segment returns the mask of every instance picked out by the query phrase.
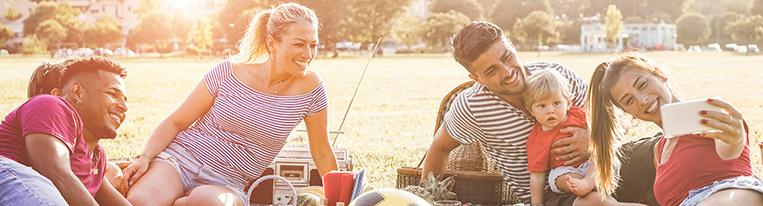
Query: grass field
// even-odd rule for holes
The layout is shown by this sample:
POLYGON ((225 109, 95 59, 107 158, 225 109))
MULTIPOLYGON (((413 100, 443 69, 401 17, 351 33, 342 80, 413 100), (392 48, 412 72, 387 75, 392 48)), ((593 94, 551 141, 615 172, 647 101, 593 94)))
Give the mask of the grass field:
MULTIPOLYGON (((372 60, 363 83, 348 116, 336 146, 350 149, 355 166, 367 169, 368 180, 373 187, 394 187, 397 167, 415 166, 430 144, 439 101, 451 88, 468 79, 465 71, 449 55, 409 56, 376 58, 372 60)), ((132 59, 116 60, 129 69, 127 84, 129 92, 129 112, 116 140, 102 142, 111 157, 121 157, 132 156, 140 152, 146 139, 155 126, 181 103, 195 84, 199 82, 204 73, 221 59, 179 59, 132 59)), ((763 130, 763 70, 763 56, 739 56, 727 53, 685 53, 659 52, 645 54, 657 62, 668 67, 674 84, 683 100, 719 96, 729 101, 743 113, 750 127, 753 140, 760 143, 763 130)), ((337 130, 366 60, 361 58, 318 59, 311 68, 320 72, 329 92, 329 130, 337 130)), ((27 82, 33 69, 44 58, 0 58, 0 114, 5 115, 25 100, 27 82)), ((587 81, 596 65, 612 56, 611 54, 571 54, 543 53, 540 58, 534 53, 521 53, 520 57, 526 62, 542 59, 564 64, 580 74, 587 81)), ((651 136, 658 129, 643 122, 630 132, 631 137, 651 136)), ((755 174, 762 175, 760 149, 752 146, 752 159, 755 174)), ((289 142, 297 144, 306 142, 306 133, 294 131, 289 142)))

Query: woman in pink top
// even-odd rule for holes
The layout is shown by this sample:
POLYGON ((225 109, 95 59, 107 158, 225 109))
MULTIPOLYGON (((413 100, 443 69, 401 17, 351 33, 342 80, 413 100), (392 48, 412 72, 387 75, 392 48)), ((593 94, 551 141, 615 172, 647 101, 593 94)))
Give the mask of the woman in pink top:
MULTIPOLYGON (((675 205, 763 205, 763 181, 753 176, 749 156, 749 141, 748 132, 742 116, 735 108, 723 100, 708 98, 707 103, 728 112, 703 111, 699 113, 703 117, 701 123, 718 130, 671 138, 662 138, 655 148, 654 163, 657 169, 654 190, 655 196, 660 205, 670 206, 675 205)), ((660 67, 641 57, 629 54, 610 62, 606 62, 597 67, 591 80, 589 109, 591 109, 592 131, 596 177, 599 191, 610 194, 617 185, 617 173, 614 169, 618 163, 615 155, 616 141, 615 106, 636 118, 662 126, 660 106, 679 101, 669 84, 668 79, 660 67)))
POLYGON ((318 18, 311 9, 295 3, 286 3, 261 12, 254 16, 239 46, 240 53, 230 60, 224 61, 213 68, 179 108, 158 126, 151 135, 142 153, 124 171, 124 183, 129 186, 127 197, 135 205, 226 205, 248 205, 243 189, 270 164, 284 145, 289 134, 299 122, 304 121, 307 129, 311 154, 321 175, 337 168, 337 164, 328 140, 327 119, 327 99, 323 83, 316 72, 307 68, 316 56, 318 45, 318 18))

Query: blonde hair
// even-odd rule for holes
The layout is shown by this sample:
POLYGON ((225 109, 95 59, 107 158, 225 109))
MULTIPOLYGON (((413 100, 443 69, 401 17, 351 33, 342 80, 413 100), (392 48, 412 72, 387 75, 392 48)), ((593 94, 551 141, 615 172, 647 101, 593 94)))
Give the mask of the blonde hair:
POLYGON ((526 107, 530 109, 533 104, 538 101, 555 96, 560 95, 567 101, 571 101, 571 95, 569 83, 565 81, 561 74, 557 71, 552 69, 546 69, 544 70, 537 71, 528 78, 527 83, 527 91, 523 92, 522 97, 526 107))
POLYGON ((297 3, 283 3, 273 8, 258 12, 251 20, 247 29, 238 46, 239 52, 231 59, 235 63, 252 63, 265 61, 269 56, 270 51, 268 50, 266 40, 268 36, 272 36, 275 40, 280 40, 280 36, 284 33, 289 26, 294 23, 311 23, 318 29, 318 18, 313 10, 297 3))
MULTIPOLYGON (((622 109, 610 92, 610 88, 619 80, 622 73, 627 70, 637 70, 649 73, 664 81, 668 80, 663 69, 645 58, 635 53, 628 53, 620 56, 614 60, 602 63, 595 70, 591 79, 589 91, 588 106, 591 122, 591 132, 590 136, 593 147, 593 152, 592 156, 597 187, 599 191, 606 195, 611 195, 618 186, 620 179, 619 174, 615 168, 619 168, 618 150, 615 148, 618 144, 618 137, 622 128, 618 127, 616 115, 616 107, 622 109)), ((677 93, 670 87, 667 87, 674 97, 677 93)))

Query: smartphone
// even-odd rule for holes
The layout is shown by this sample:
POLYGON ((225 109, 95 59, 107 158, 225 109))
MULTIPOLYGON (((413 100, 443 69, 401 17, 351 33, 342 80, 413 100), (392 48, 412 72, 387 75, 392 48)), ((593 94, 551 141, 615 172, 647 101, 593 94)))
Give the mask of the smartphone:
POLYGON ((700 120, 704 118, 700 116, 700 111, 715 111, 727 113, 718 107, 709 104, 706 99, 705 99, 667 104, 661 106, 662 123, 665 137, 668 138, 706 131, 715 129, 708 126, 701 124, 700 120))

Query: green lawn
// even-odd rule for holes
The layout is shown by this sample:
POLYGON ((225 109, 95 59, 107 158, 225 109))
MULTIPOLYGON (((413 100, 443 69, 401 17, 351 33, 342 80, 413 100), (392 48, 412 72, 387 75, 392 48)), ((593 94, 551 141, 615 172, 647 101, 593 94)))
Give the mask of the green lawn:
MULTIPOLYGON (((378 58, 372 60, 363 83, 348 116, 336 146, 349 148, 355 166, 366 168, 369 184, 375 187, 394 187, 397 167, 415 166, 430 144, 439 101, 451 88, 468 79, 465 71, 449 55, 429 55, 424 56, 405 56, 378 58)), ((152 129, 176 107, 205 73, 222 59, 175 59, 118 59, 129 71, 127 82, 129 98, 129 110, 127 119, 119 131, 120 135, 116 140, 103 142, 110 157, 123 157, 132 156, 140 152, 145 141, 152 129)), ((763 62, 763 56, 741 56, 725 53, 687 53, 659 52, 646 55, 669 68, 675 86, 684 100, 720 96, 734 104, 745 116, 751 129, 751 135, 756 142, 760 142, 763 129, 763 82, 760 66, 763 62)), ((319 71, 328 88, 330 104, 329 126, 331 130, 337 130, 366 60, 361 58, 345 58, 341 59, 317 59, 312 68, 319 71)), ((44 58, 0 58, 0 114, 5 115, 25 100, 27 82, 32 71, 44 58)), ((541 59, 557 62, 566 65, 588 80, 595 66, 609 58, 612 54, 571 54, 543 53, 541 58, 532 52, 519 54, 525 62, 541 59)), ((629 132, 632 137, 651 136, 657 129, 643 122, 629 132)), ((752 160, 756 174, 762 174, 760 152, 759 148, 752 147, 752 160)), ((306 143, 306 134, 294 131, 290 143, 306 143)))

